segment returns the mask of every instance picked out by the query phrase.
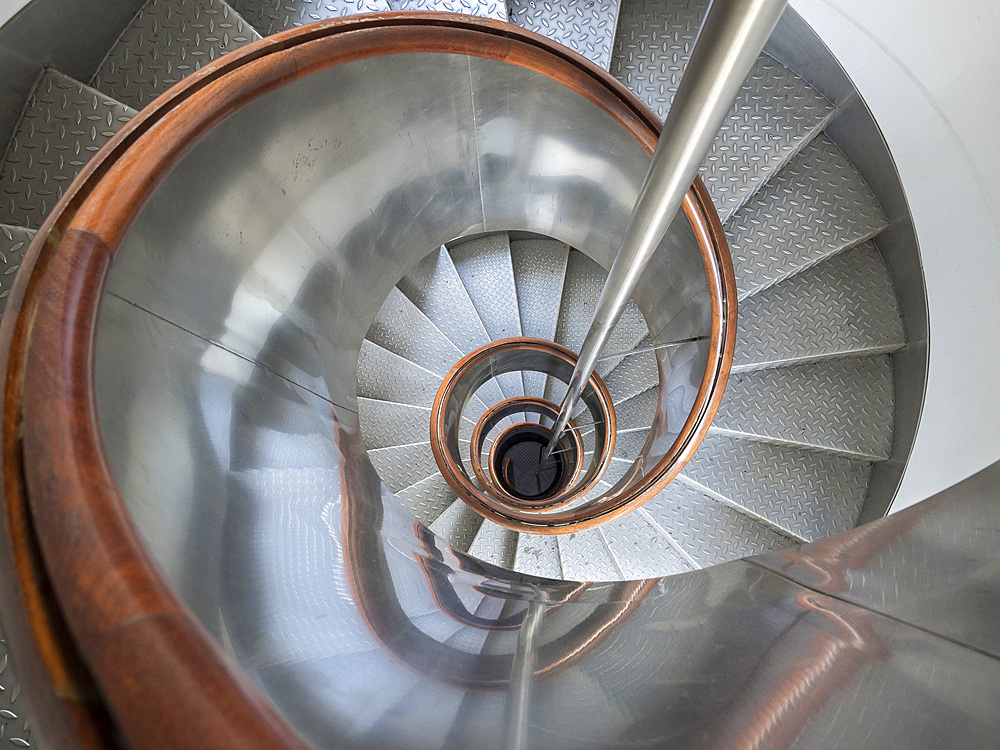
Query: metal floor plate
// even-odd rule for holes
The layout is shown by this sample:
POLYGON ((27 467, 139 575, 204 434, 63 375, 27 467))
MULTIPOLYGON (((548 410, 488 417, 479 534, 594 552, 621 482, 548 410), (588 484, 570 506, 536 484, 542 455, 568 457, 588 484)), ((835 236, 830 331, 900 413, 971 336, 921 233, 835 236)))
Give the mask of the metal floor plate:
POLYGON ((470 555, 491 564, 507 568, 513 567, 517 548, 518 533, 514 531, 501 526, 485 518, 468 550, 470 555))
POLYGON ((367 340, 362 343, 360 351, 357 372, 357 395, 364 398, 394 402, 429 408, 433 401, 442 378, 427 370, 367 340))
POLYGON ((431 531, 441 537, 453 547, 461 551, 466 551, 473 540, 484 518, 474 511, 461 500, 456 499, 429 527, 431 531))
POLYGON ((682 553, 672 545, 664 533, 640 514, 634 512, 601 527, 610 550, 619 568, 626 579, 650 578, 690 571, 694 567, 682 553))
POLYGON ((563 572, 568 580, 583 581, 621 580, 622 576, 599 527, 590 530, 558 536, 558 543, 563 572))
POLYGON ((514 570, 526 574, 549 578, 559 579, 563 578, 562 568, 559 556, 558 544, 556 538, 552 536, 521 533, 518 536, 514 570))
POLYGON ((15 277, 27 249, 35 234, 34 230, 25 228, 0 224, 0 316, 3 312, 15 277))
POLYGON ((512 0, 510 16, 511 22, 547 37, 568 47, 605 69, 609 69, 619 10, 619 0, 591 0, 584 2, 569 0, 512 0))
POLYGON ((45 68, 26 103, 16 130, 7 150, 0 175, 0 222, 37 229, 82 168, 136 112, 132 109, 87 86, 52 69, 45 68))
POLYGON ((456 495, 439 472, 438 472, 417 483, 395 493, 398 500, 424 524, 429 526, 443 514, 456 500, 456 495))
POLYGON ((389 0, 390 10, 399 11, 433 11, 465 14, 482 16, 502 21, 508 21, 507 7, 504 0, 389 0))
POLYGON ((382 12, 390 10, 387 0, 282 0, 276 3, 257 0, 230 0, 229 4, 262 35, 267 36, 285 30, 319 21, 363 13, 382 12))

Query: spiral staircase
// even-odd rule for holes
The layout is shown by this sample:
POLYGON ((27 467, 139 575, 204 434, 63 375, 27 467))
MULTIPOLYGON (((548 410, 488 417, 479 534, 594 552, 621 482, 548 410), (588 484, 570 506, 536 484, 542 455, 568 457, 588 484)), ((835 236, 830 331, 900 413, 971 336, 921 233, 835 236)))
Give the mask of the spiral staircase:
MULTIPOLYGON (((393 286, 368 326, 357 359, 353 401, 365 452, 385 490, 431 533, 417 532, 432 559, 456 559, 480 574, 495 567, 549 580, 617 583, 667 576, 824 539, 883 513, 894 488, 870 482, 874 470, 894 456, 895 393, 902 365, 889 356, 906 345, 903 317, 878 239, 890 222, 859 170, 825 130, 838 108, 800 75, 766 51, 757 61, 700 173, 726 233, 739 298, 738 339, 725 397, 703 442, 675 479, 634 513, 583 531, 555 535, 521 532, 481 517, 444 478, 429 439, 435 397, 451 369, 470 352, 504 339, 530 336, 579 351, 605 279, 607 260, 555 237, 518 229, 470 233, 436 247, 419 248, 417 265, 386 271, 393 286)), ((560 42, 613 74, 662 118, 666 115, 708 2, 693 1, 561 3, 484 0, 359 0, 267 3, 257 0, 148 0, 127 23, 87 80, 77 80, 49 66, 40 72, 10 138, 0 173, 0 297, 5 298, 27 246, 77 173, 136 113, 190 74, 250 42, 316 21, 386 10, 458 12, 511 22, 560 42)), ((411 746, 474 746, 500 708, 445 691, 430 692, 416 679, 368 684, 367 662, 381 657, 345 619, 307 630, 294 606, 283 600, 257 615, 237 614, 215 635, 234 644, 241 661, 299 729, 321 746, 328 727, 317 711, 295 714, 294 696, 320 682, 370 697, 347 721, 353 740, 393 746, 400 738, 390 727, 396 706, 424 701, 433 715, 407 740, 411 746), (324 653, 307 680, 287 664, 324 653)), ((666 319, 646 295, 631 302, 597 371, 610 393, 616 417, 615 453, 595 494, 606 493, 649 453, 651 429, 672 395, 687 405, 683 382, 704 363, 708 330, 704 312, 678 303, 666 319)), ((287 498, 314 498, 341 447, 310 426, 269 453, 266 435, 288 427, 261 417, 253 428, 258 447, 234 480, 241 490, 273 509, 245 522, 295 571, 306 565, 293 548, 305 538, 322 549, 322 526, 334 524, 319 508, 312 518, 287 498)), ((641 701, 641 679, 655 682, 655 658, 617 687, 590 672, 557 687, 580 695, 579 704, 614 702, 617 723, 578 746, 628 745, 629 700, 641 701)), ((549 374, 529 371, 499 375, 475 393, 458 434, 464 447, 480 414, 504 400, 535 396, 558 404, 566 386, 549 374)), ((423 631, 457 648, 482 655, 516 648, 517 636, 483 629, 474 638, 417 596, 403 606, 423 631)), ((128 284, 125 267, 108 285, 108 332, 132 306, 149 315, 148 325, 189 330, 140 295, 150 280, 128 284)), ((34 745, 10 665, 5 666, 4 737, 17 747, 34 745)), ((481 588, 462 605, 475 619, 509 618, 511 607, 481 588)), ((306 392, 301 398, 339 409, 343 401, 322 390, 314 373, 282 374, 306 392)), ((596 607, 637 596, 591 584, 596 607)), ((566 742, 574 738, 574 716, 564 716, 546 728, 566 742)), ((290 592, 305 580, 263 568, 253 574, 281 578, 290 592)), ((600 663, 635 660, 614 642, 600 663)), ((507 416, 503 428, 541 419, 527 412, 507 416)), ((591 451, 585 415, 577 413, 585 451, 591 451)), ((559 701, 543 687, 535 696, 541 706, 559 701)), ((116 464, 116 478, 126 487, 136 479, 116 464)), ((326 583, 339 591, 349 585, 339 579, 326 583)))

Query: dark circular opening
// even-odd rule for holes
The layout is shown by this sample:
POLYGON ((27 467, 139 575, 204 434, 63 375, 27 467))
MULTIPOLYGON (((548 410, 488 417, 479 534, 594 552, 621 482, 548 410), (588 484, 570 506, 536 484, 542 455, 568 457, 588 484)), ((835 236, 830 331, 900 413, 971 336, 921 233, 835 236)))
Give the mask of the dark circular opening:
POLYGON ((574 448, 561 443, 549 457, 543 456, 551 431, 538 424, 525 423, 516 425, 500 436, 494 455, 494 474, 504 490, 514 496, 526 500, 539 500, 559 490, 575 463, 574 448))

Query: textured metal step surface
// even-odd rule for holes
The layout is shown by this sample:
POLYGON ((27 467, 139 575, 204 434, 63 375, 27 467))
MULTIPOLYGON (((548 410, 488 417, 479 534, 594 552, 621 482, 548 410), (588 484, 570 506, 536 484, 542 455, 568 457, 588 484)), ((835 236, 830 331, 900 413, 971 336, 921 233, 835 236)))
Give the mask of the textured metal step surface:
MULTIPOLYGON (((462 281, 446 248, 442 248, 428 256, 397 284, 398 288, 435 327, 464 355, 490 342, 490 337, 462 281)), ((524 391, 521 376, 516 373, 507 373, 498 377, 497 381, 504 395, 509 398, 523 395, 524 391)))
POLYGON ((177 82, 204 65, 261 37, 238 13, 222 0, 149 0, 131 21, 102 62, 91 81, 92 86, 139 110, 177 82))
MULTIPOLYGON (((563 243, 553 240, 532 240, 511 241, 511 255, 522 335, 547 340, 555 340, 559 309, 553 302, 562 298, 569 248, 563 243)), ((547 376, 539 372, 523 371, 522 376, 526 395, 544 396, 547 376)))
POLYGON ((426 441, 430 434, 430 407, 418 406, 358 397, 358 413, 360 424, 363 425, 362 436, 366 449, 383 448, 426 441))
POLYGON ((599 527, 590 530, 558 536, 558 543, 563 572, 566 579, 580 581, 622 580, 622 576, 609 549, 601 528, 599 527))
POLYGON ((557 540, 554 536, 540 535, 521 533, 518 537, 516 555, 513 570, 523 573, 547 578, 562 579, 563 575, 557 540))
POLYGON ((725 228, 733 261, 739 295, 742 300, 836 253, 872 237, 887 226, 887 221, 873 194, 856 169, 827 136, 821 135, 811 142, 726 223, 725 228))
POLYGON ((483 520, 483 516, 479 515, 461 500, 455 500, 429 527, 431 531, 441 537, 451 546, 461 551, 467 550, 472 542, 483 520))
MULTIPOLYGON (((575 352, 579 352, 591 323, 608 273, 597 263, 579 251, 572 251, 569 255, 557 323, 555 340, 575 352)), ((648 333, 645 320, 634 302, 630 300, 621 317, 609 336, 605 351, 612 353, 626 352, 634 348, 648 333)), ((611 371, 620 361, 620 357, 601 358, 595 370, 602 376, 611 371)))
POLYGON ((813 450, 771 444, 710 433, 682 471, 681 478, 710 494, 738 506, 805 541, 811 541, 854 528, 866 496, 871 470, 871 462, 813 450))
POLYGON ((584 2, 569 0, 511 0, 510 9, 511 22, 547 37, 568 47, 605 69, 609 69, 619 10, 619 2, 615 0, 591 0, 584 2))
POLYGON ((501 526, 485 518, 468 550, 468 554, 478 559, 494 565, 509 568, 513 567, 517 548, 518 533, 514 531, 501 526))
POLYGON ((234 9, 263 36, 269 35, 318 21, 363 13, 382 12, 390 10, 387 0, 280 0, 280 2, 261 2, 261 0, 229 0, 229 5, 234 9))
POLYGON ((523 335, 516 303, 517 296, 509 241, 505 233, 495 233, 457 245, 450 250, 454 265, 492 341, 523 335))
POLYGON ((710 150, 700 173, 723 222, 745 202, 805 144, 821 131, 834 112, 833 106, 796 74, 767 55, 762 54, 756 62, 710 150))
POLYGON ((892 368, 888 355, 878 355, 871 357, 853 357, 816 363, 734 374, 730 378, 725 395, 711 427, 713 431, 824 450, 872 460, 883 460, 889 458, 893 429, 893 391, 892 368))
POLYGON ((0 316, 3 312, 17 272, 28 248, 35 234, 34 230, 23 227, 0 224, 0 316))
POLYGON ((439 471, 415 484, 394 493, 398 500, 424 524, 429 526, 458 499, 439 471))
POLYGON ((655 521, 699 566, 703 567, 763 552, 792 546, 797 541, 753 517, 724 504, 691 486, 674 481, 643 507, 655 521))
POLYGON ((622 0, 619 15, 610 69, 613 75, 639 96, 662 120, 666 116, 686 65, 698 31, 707 10, 708 0, 622 0))
POLYGON ((21 694, 20 684, 10 659, 8 643, 3 631, 0 629, 0 742, 13 747, 21 748, 40 747, 33 736, 30 719, 33 714, 29 711, 21 694))
POLYGON ((647 336, 636 345, 637 353, 622 357, 617 364, 603 379, 615 406, 641 393, 659 385, 659 366, 655 351, 651 349, 652 345, 650 340, 647 336))
POLYGON ((357 396, 370 399, 394 402, 429 408, 434 399, 442 378, 427 370, 371 342, 366 340, 360 348, 357 372, 357 396))
POLYGON ((502 21, 509 21, 505 0, 389 0, 390 10, 399 11, 431 11, 459 13, 482 16, 502 21))
POLYGON ((879 253, 870 241, 826 260, 744 301, 739 307, 739 332, 733 366, 735 372, 853 354, 890 352, 903 346, 905 338, 900 315, 891 280, 879 253))
POLYGON ((45 68, 28 99, 6 153, 0 174, 0 222, 37 229, 82 168, 136 112, 132 109, 85 85, 50 68, 45 68))
POLYGON ((684 555, 676 548, 661 530, 649 522, 645 516, 633 512, 621 518, 603 525, 601 529, 618 567, 626 579, 638 579, 671 575, 688 571, 694 567, 684 555))
MULTIPOLYGON (((421 481, 438 472, 438 468, 432 452, 429 441, 407 445, 396 445, 385 448, 371 449, 366 453, 381 479, 392 492, 396 493, 421 481)), ((464 453, 468 453, 468 444, 461 446, 464 453)))

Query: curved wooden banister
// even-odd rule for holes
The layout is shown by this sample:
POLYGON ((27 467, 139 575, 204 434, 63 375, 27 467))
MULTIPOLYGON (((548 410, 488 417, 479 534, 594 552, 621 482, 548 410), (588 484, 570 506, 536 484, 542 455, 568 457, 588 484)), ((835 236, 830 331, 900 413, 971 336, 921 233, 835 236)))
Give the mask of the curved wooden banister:
MULTIPOLYGON (((37 684, 42 717, 62 747, 109 747, 123 742, 130 747, 305 748, 305 744, 229 660, 162 577, 141 540, 113 478, 100 435, 94 393, 94 341, 103 286, 115 254, 137 212, 172 166, 205 134, 227 116, 267 92, 325 68, 373 56, 411 52, 447 52, 506 61, 557 80, 599 106, 652 151, 659 122, 654 115, 618 82, 583 58, 523 29, 485 19, 443 14, 378 14, 323 22, 265 38, 208 65, 157 99, 125 126, 83 170, 38 233, 25 258, 0 326, 3 412, 2 438, 4 525, 0 548, 10 574, 0 600, 14 638, 30 640, 23 681, 37 684)), ((580 650, 627 616, 646 588, 630 594, 629 605, 578 644, 580 650)), ((722 309, 712 336, 731 342, 736 316, 722 309)), ((704 399, 703 409, 713 414, 722 393, 704 399)), ((694 432, 684 451, 692 450, 703 433, 694 432)), ((705 229, 722 242, 720 226, 705 229)))

